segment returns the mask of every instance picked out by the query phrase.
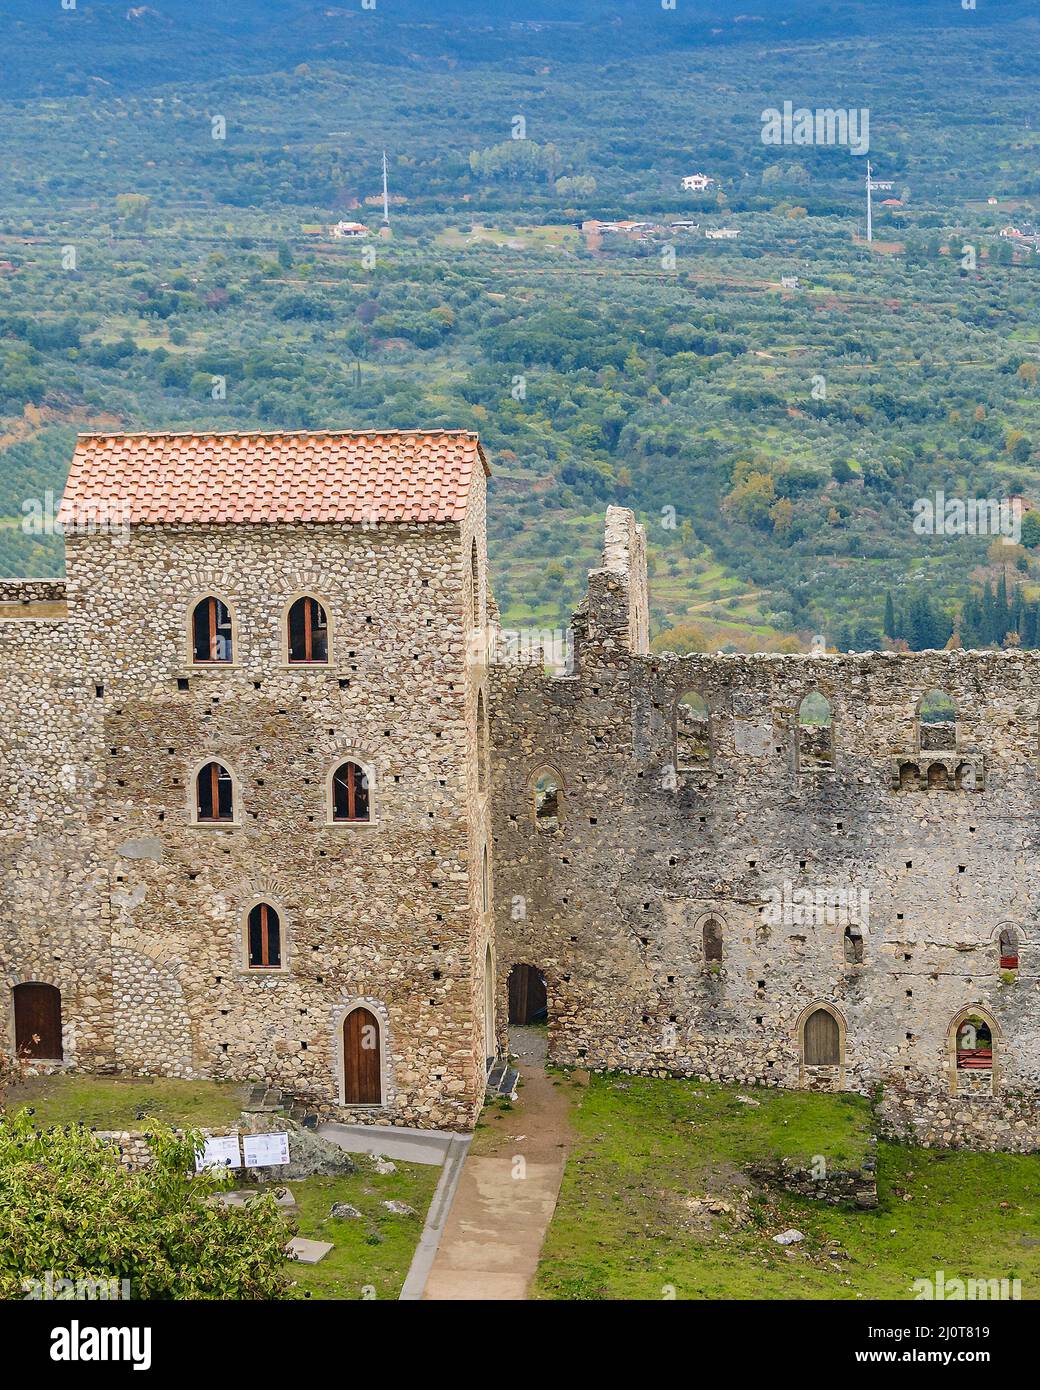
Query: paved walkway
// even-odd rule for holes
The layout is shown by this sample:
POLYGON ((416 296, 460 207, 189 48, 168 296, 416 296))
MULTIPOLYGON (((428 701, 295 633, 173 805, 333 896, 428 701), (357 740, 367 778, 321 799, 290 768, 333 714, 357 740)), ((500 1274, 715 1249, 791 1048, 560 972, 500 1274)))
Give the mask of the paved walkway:
POLYGON ((488 1128, 480 1130, 465 1161, 458 1187, 426 1284, 424 1300, 522 1300, 535 1273, 543 1241, 556 1204, 570 1138, 566 1090, 554 1085, 544 1071, 545 1035, 540 1029, 510 1029, 511 1050, 518 1056, 522 1083, 517 1104, 509 1112, 490 1107, 483 1115, 488 1128), (520 1176, 518 1157, 524 1158, 524 1176, 520 1176))
POLYGON ((403 1161, 435 1165, 443 1164, 455 1135, 447 1131, 417 1129, 385 1125, 348 1125, 332 1123, 318 1127, 317 1134, 349 1153, 366 1153, 403 1161))

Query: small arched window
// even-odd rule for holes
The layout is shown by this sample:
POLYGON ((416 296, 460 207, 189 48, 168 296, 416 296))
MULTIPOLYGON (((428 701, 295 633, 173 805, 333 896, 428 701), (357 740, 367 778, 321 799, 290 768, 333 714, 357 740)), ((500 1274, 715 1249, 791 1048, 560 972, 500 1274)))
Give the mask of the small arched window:
POLYGON ((828 1009, 818 1008, 806 1018, 803 1029, 803 1047, 804 1065, 809 1066, 838 1066, 840 1062, 840 1031, 838 1021, 828 1009))
POLYGON ((549 768, 538 773, 533 782, 533 803, 535 824, 538 829, 551 830, 558 829, 562 822, 562 812, 563 790, 560 778, 549 768))
POLYGON ((918 707, 918 746, 921 751, 955 751, 957 744, 957 720, 956 709, 951 698, 945 691, 933 689, 923 694, 918 707))
POLYGON ((708 708, 704 699, 698 692, 691 690, 681 695, 676 703, 675 726, 675 767, 680 771, 706 767, 710 761, 710 725, 708 708))
POLYGON ((196 780, 196 820, 201 823, 230 822, 234 820, 234 786, 231 774, 221 763, 214 761, 208 763, 199 770, 196 780))
POLYGON ((201 600, 194 608, 192 618, 192 658, 194 664, 230 663, 233 659, 233 639, 231 614, 227 606, 218 598, 211 595, 201 600))
POLYGON ((1000 966, 1001 970, 1017 970, 1019 966, 1019 951, 1017 934, 1013 928, 1005 927, 999 933, 999 946, 1000 966))
POLYGON ((956 1045, 956 1065, 958 1070, 970 1070, 993 1071, 993 1042, 991 1029, 986 1021, 980 1016, 972 1015, 964 1019, 957 1028, 956 1045))
POLYGON ((288 615, 288 662, 295 664, 323 664, 329 661, 329 635, 327 614, 322 605, 313 597, 306 596, 298 599, 291 605, 288 615))
POLYGON ((723 939, 721 923, 715 918, 709 918, 703 925, 703 945, 704 959, 706 963, 723 961, 723 939))
POLYGON ((862 963, 864 959, 864 939, 858 927, 854 930, 852 926, 846 926, 843 939, 845 963, 856 964, 862 963))
POLYGON ((476 717, 477 759, 478 791, 482 794, 487 790, 488 768, 488 737, 487 718, 484 700, 483 691, 478 691, 476 717))
POLYGON ((248 943, 248 963, 250 968, 261 969, 280 968, 282 963, 281 925, 278 913, 273 907, 265 903, 259 903, 249 911, 247 929, 248 943))
POLYGON ((798 767, 801 771, 833 767, 833 726, 831 706, 821 692, 813 691, 806 695, 799 706, 798 717, 798 767))
POLYGON ((370 821, 371 817, 368 776, 364 768, 357 762, 347 760, 335 770, 332 780, 332 819, 336 822, 346 822, 361 823, 370 821))

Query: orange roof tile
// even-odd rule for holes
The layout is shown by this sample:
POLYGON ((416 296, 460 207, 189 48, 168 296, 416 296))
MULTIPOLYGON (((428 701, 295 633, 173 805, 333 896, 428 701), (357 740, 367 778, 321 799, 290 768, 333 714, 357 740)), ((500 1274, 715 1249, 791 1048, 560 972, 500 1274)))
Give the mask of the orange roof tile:
POLYGON ((230 433, 100 434, 79 436, 58 518, 68 529, 97 522, 99 512, 128 525, 291 522, 322 523, 451 522, 463 519, 475 468, 491 473, 477 435, 467 431, 430 430, 426 431, 325 431, 230 433))

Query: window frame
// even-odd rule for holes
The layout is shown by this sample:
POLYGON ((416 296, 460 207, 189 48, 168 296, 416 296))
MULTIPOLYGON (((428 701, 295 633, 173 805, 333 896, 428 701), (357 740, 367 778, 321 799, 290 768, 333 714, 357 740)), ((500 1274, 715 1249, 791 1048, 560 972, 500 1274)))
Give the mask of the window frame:
POLYGON ((213 589, 200 595, 189 604, 187 624, 187 651, 188 663, 193 671, 218 670, 234 669, 240 667, 239 654, 239 633, 235 606, 213 589), (222 604, 228 613, 231 631, 231 660, 208 659, 204 660, 196 660, 194 624, 196 612, 200 605, 207 602, 222 604))
POLYGON ((376 788, 375 766, 372 762, 356 752, 349 752, 335 758, 326 775, 325 814, 327 827, 338 829, 356 829, 372 826, 377 823, 376 788), (360 769, 368 784, 368 817, 364 819, 339 819, 335 817, 335 778, 340 769, 349 763, 360 769))
POLYGON ((334 656, 334 626, 331 607, 327 600, 314 591, 301 591, 294 594, 283 607, 281 625, 281 664, 286 669, 315 669, 320 670, 332 667, 334 656), (290 616, 293 609, 301 600, 309 600, 319 606, 325 615, 327 654, 324 660, 307 659, 303 660, 294 660, 291 656, 290 625, 290 616))
POLYGON ((194 764, 188 782, 189 816, 191 825, 208 830, 218 830, 238 827, 242 825, 239 783, 238 775, 228 761, 220 755, 209 755, 194 764), (215 765, 226 773, 231 783, 231 817, 217 819, 200 817, 199 790, 199 779, 203 771, 211 765, 215 765))

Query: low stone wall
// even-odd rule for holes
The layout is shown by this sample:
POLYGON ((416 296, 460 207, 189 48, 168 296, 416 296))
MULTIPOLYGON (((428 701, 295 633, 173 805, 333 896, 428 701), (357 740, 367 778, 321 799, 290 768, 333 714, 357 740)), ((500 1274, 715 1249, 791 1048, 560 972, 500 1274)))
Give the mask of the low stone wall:
MULTIPOLYGON (((120 1165, 128 1171, 138 1171, 149 1166, 152 1160, 148 1131, 97 1131, 97 1137, 119 1148, 120 1165)), ((199 1132, 206 1138, 245 1132, 233 1126, 219 1129, 202 1128, 199 1132)))
POLYGON ((991 1152, 1035 1152, 1040 1142, 1040 1103, 1036 1098, 1002 1090, 998 1095, 941 1095, 923 1088, 899 1087, 887 1083, 877 1106, 876 1119, 880 1137, 928 1147, 963 1148, 991 1152))
POLYGON ((757 1182, 786 1190, 800 1196, 832 1204, 867 1209, 877 1208, 878 1202, 876 1161, 872 1156, 855 1168, 836 1168, 819 1175, 811 1168, 795 1164, 789 1160, 775 1161, 751 1165, 748 1170, 750 1176, 757 1182))

